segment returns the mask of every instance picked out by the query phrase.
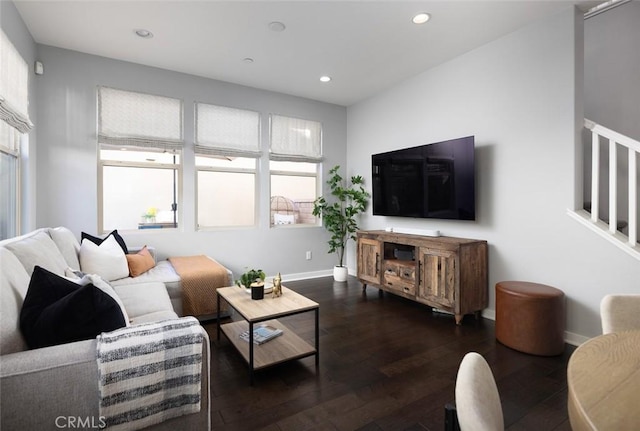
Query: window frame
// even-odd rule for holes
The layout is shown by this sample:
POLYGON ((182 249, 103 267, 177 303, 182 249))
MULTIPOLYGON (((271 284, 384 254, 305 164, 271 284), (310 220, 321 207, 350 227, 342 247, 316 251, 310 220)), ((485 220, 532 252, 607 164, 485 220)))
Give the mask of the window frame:
MULTIPOLYGON (((4 29, 0 29, 0 122, 2 122, 2 136, 0 140, 0 152, 8 157, 11 165, 12 179, 16 185, 11 187, 11 194, 8 198, 9 206, 13 206, 12 210, 6 212, 8 229, 7 235, 19 236, 21 232, 22 224, 22 207, 24 198, 22 194, 22 177, 23 155, 20 148, 28 145, 28 134, 34 126, 29 117, 30 90, 29 86, 31 78, 28 63, 15 46, 4 29), (12 221, 11 226, 8 221, 12 221)), ((25 158, 29 152, 24 152, 25 158)))
MULTIPOLYGON (((316 173, 307 172, 279 170, 273 170, 269 169, 269 203, 274 196, 272 194, 272 176, 291 176, 309 178, 316 178, 316 191, 315 189, 316 200, 321 194, 321 176, 323 163, 317 161, 316 166, 316 173)), ((269 228, 301 228, 316 227, 321 225, 321 217, 315 217, 315 223, 299 223, 276 225, 271 219, 271 207, 269 207, 269 228)), ((291 162, 295 164, 300 162, 291 162)), ((268 162, 275 161, 276 160, 271 160, 268 162)))
MULTIPOLYGON (((323 142, 324 134, 322 122, 303 118, 274 113, 269 114, 269 203, 273 197, 272 176, 288 176, 310 178, 315 178, 316 182, 315 199, 321 196, 322 188, 321 184, 323 165, 323 142), (318 151, 314 154, 298 154, 293 152, 285 153, 273 151, 274 143, 274 117, 286 120, 300 121, 318 124, 318 136, 317 147, 318 151), (293 171, 271 168, 271 162, 306 163, 314 164, 316 168, 314 173, 309 172, 293 171)), ((269 228, 295 228, 316 227, 321 225, 321 218, 316 216, 314 223, 299 223, 278 225, 274 223, 271 217, 271 203, 269 209, 269 228)), ((278 148, 284 148, 281 144, 278 148)))
MULTIPOLYGON (((160 169, 171 170, 175 172, 175 181, 174 186, 177 222, 175 226, 155 230, 175 230, 181 228, 184 222, 183 203, 184 127, 184 101, 179 98, 130 90, 119 89, 106 86, 98 86, 96 94, 97 98, 97 147, 98 169, 98 200, 97 204, 98 212, 98 231, 102 233, 106 232, 104 224, 104 167, 121 167, 147 169, 160 169), (177 133, 172 136, 153 136, 141 135, 133 133, 103 132, 104 121, 102 115, 102 109, 105 95, 108 101, 111 93, 131 93, 126 96, 128 101, 134 95, 139 95, 141 99, 140 103, 145 103, 145 98, 169 99, 172 104, 178 103, 178 117, 171 121, 176 121, 177 133), (179 163, 161 163, 138 161, 130 161, 103 159, 101 151, 127 149, 136 152, 146 152, 171 153, 179 157, 179 163), (103 88, 105 90, 104 97, 102 92, 103 88)), ((108 119, 113 106, 106 106, 106 114, 108 119)), ((107 121, 107 131, 114 124, 107 121)), ((128 229, 120 228, 124 231, 137 231, 137 229, 128 229)))
MULTIPOLYGON (((201 231, 209 231, 225 229, 231 229, 254 228, 258 226, 259 202, 259 171, 258 167, 260 159, 255 159, 255 169, 245 168, 238 168, 216 167, 198 165, 196 158, 194 173, 195 171, 195 208, 196 230, 201 231), (249 174, 254 174, 254 182, 253 187, 255 200, 254 201, 254 206, 253 223, 245 225, 219 225, 211 226, 201 225, 199 221, 199 209, 200 201, 198 197, 200 185, 198 177, 200 172, 232 173, 249 174)), ((195 157, 213 157, 208 155, 196 154, 195 157)))
MULTIPOLYGON (((22 216, 22 170, 21 147, 23 136, 15 129, 7 124, 8 136, 9 141, 13 140, 13 143, 9 142, 8 145, 4 145, 2 139, 0 139, 0 152, 10 157, 15 165, 15 187, 13 191, 15 194, 15 210, 13 214, 13 219, 15 222, 11 227, 14 233, 13 237, 20 235, 22 226, 21 220, 22 216)), ((0 238, 0 240, 10 238, 11 236, 6 237, 8 238, 0 238)))
MULTIPOLYGON (((177 226, 169 228, 157 229, 151 229, 154 231, 175 230, 179 229, 184 222, 182 209, 183 205, 182 181, 183 161, 182 151, 178 150, 174 150, 176 154, 180 157, 180 162, 175 164, 163 163, 141 162, 132 162, 112 160, 103 160, 99 151, 105 148, 98 147, 98 231, 102 233, 106 233, 108 229, 105 230, 104 223, 104 167, 116 167, 153 169, 176 170, 176 182, 175 186, 177 199, 176 200, 177 208, 176 212, 177 226)), ((133 232, 139 229, 125 229, 117 228, 120 230, 133 232)), ((153 150, 150 148, 140 148, 135 151, 153 150)))
POLYGON ((255 228, 259 225, 260 203, 260 163, 263 154, 261 150, 262 138, 262 114, 258 111, 213 103, 194 101, 195 136, 194 149, 194 179, 195 191, 194 195, 195 219, 196 231, 207 231, 225 229, 255 228), (200 204, 199 193, 200 187, 199 176, 200 172, 232 173, 245 174, 254 174, 253 190, 254 194, 254 206, 253 223, 246 225, 201 225, 199 218, 199 210, 200 204), (254 114, 257 120, 256 141, 252 149, 236 146, 227 142, 218 142, 208 141, 205 136, 201 139, 199 126, 200 122, 199 105, 206 105, 210 107, 231 111, 239 111, 254 114), (224 158, 227 157, 254 159, 254 168, 209 166, 198 164, 198 158, 224 158))

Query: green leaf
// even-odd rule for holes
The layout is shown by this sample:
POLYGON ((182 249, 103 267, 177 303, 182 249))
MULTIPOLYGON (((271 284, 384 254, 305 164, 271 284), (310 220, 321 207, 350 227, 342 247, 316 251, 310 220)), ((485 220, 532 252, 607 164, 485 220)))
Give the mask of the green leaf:
POLYGON ((329 177, 327 181, 330 191, 330 195, 334 197, 331 204, 324 195, 316 199, 312 212, 314 216, 321 216, 323 224, 331 236, 329 242, 329 253, 338 253, 339 266, 343 265, 345 247, 348 240, 357 238, 355 233, 358 229, 356 217, 365 211, 371 195, 363 188, 364 180, 362 176, 352 176, 348 184, 339 173, 340 166, 336 165, 329 170, 329 177))

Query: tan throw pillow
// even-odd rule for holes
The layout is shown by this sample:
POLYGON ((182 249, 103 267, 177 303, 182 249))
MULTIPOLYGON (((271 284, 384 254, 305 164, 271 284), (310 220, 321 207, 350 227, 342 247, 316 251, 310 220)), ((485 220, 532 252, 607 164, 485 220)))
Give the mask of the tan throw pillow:
POLYGON ((136 277, 140 275, 149 270, 155 266, 155 262, 153 258, 145 245, 138 253, 134 254, 127 254, 126 256, 129 268, 130 276, 132 277, 136 277))

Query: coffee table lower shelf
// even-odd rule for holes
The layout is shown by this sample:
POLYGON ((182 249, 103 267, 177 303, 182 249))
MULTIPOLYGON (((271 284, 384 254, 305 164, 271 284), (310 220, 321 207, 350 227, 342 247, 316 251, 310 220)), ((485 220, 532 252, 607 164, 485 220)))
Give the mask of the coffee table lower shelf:
MULTIPOLYGON (((317 355, 316 349, 310 344, 298 336, 289 328, 277 320, 271 320, 254 324, 254 328, 259 325, 266 324, 283 330, 283 334, 267 342, 260 345, 253 345, 253 352, 254 356, 252 370, 257 370, 292 360, 300 359, 308 356, 317 355)), ((249 324, 245 321, 237 321, 221 325, 221 330, 240 353, 251 368, 249 341, 248 342, 240 338, 240 334, 249 329, 249 324)))

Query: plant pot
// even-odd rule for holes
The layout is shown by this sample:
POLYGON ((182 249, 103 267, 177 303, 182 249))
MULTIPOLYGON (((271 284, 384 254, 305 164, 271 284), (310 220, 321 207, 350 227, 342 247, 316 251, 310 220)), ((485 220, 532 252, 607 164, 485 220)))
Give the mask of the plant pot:
POLYGON ((347 280, 348 272, 348 268, 345 266, 334 266, 333 275, 335 281, 340 282, 346 282, 347 280))
POLYGON ((251 296, 252 300, 260 300, 264 298, 264 283, 252 283, 250 287, 251 289, 251 296))

